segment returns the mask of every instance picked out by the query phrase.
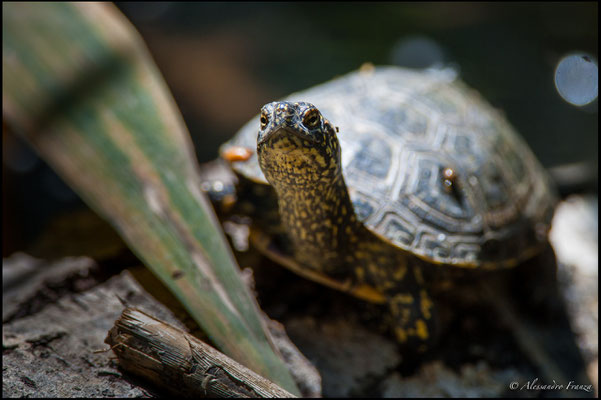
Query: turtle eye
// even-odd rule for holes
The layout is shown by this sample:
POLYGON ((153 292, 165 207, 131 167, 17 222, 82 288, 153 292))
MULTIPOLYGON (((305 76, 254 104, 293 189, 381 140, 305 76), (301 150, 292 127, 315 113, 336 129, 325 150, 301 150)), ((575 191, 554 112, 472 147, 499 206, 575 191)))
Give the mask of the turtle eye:
POLYGON ((260 117, 260 126, 262 130, 265 129, 269 121, 269 118, 266 112, 263 112, 260 117))
POLYGON ((318 127, 320 123, 320 116, 319 112, 315 109, 311 109, 304 115, 303 119, 303 123, 307 128, 312 129, 318 127))

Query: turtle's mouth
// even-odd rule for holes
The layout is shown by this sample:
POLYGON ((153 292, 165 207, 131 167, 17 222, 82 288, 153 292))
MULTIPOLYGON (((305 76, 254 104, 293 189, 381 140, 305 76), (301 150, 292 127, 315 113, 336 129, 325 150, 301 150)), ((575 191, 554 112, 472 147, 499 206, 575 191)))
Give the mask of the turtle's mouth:
POLYGON ((285 127, 281 127, 279 128, 270 130, 263 133, 264 134, 259 133, 257 142, 257 146, 261 146, 270 141, 284 138, 294 136, 301 140, 305 141, 309 141, 311 143, 315 143, 316 139, 304 132, 297 130, 285 127))

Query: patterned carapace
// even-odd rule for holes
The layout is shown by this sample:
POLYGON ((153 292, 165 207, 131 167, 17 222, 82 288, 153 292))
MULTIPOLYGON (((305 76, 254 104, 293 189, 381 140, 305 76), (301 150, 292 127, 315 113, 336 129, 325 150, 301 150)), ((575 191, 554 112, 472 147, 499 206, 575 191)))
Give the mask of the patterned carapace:
MULTIPOLYGON (((371 301, 387 303, 396 322, 395 331, 401 343, 428 341, 433 328, 433 305, 428 295, 430 277, 453 267, 486 269, 512 266, 538 252, 546 239, 556 199, 548 177, 530 150, 505 119, 476 93, 445 70, 416 71, 394 67, 381 67, 369 70, 358 71, 289 97, 286 101, 269 103, 262 108, 260 116, 250 121, 224 148, 241 147, 253 150, 247 160, 231 163, 236 173, 260 187, 269 184, 275 190, 282 229, 292 245, 286 254, 272 255, 299 274, 371 301)), ((267 245, 262 250, 273 253, 267 245)))

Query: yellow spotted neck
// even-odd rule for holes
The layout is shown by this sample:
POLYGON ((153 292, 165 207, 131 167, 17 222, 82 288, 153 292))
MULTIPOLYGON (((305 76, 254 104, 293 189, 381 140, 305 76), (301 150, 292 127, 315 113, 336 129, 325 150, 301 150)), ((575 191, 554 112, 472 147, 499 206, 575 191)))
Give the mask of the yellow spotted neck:
POLYGON ((294 247, 296 259, 308 266, 319 270, 325 273, 338 271, 341 264, 345 262, 344 257, 360 239, 358 237, 365 228, 358 222, 342 175, 338 175, 333 181, 326 181, 303 188, 282 186, 276 187, 280 216, 294 247))
POLYGON ((267 180, 277 193, 279 213, 283 227, 292 245, 294 258, 287 252, 278 252, 276 246, 262 245, 266 253, 275 256, 282 255, 279 261, 294 271, 308 278, 373 302, 387 303, 395 324, 394 329, 399 342, 415 345, 424 343, 430 338, 433 325, 431 306, 420 264, 413 256, 379 238, 358 221, 341 170, 340 147, 335 130, 328 121, 323 119, 313 105, 306 103, 273 102, 262 107, 261 126, 257 140, 257 153, 259 164, 267 180))
POLYGON ((326 276, 341 283, 351 279, 353 288, 349 290, 355 294, 361 285, 367 285, 380 293, 397 283, 388 276, 397 272, 403 276, 406 262, 397 249, 379 239, 358 221, 341 171, 340 148, 335 133, 331 132, 325 136, 321 145, 288 131, 289 126, 273 132, 258 144, 257 153, 260 166, 266 178, 277 194, 279 212, 282 224, 293 248, 295 261, 304 268, 326 276))

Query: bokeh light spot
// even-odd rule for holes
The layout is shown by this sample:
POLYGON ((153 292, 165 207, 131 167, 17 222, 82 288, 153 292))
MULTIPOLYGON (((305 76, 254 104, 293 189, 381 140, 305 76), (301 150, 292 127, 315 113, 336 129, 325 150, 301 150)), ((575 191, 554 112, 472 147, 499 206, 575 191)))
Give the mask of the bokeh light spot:
POLYGON ((591 56, 584 54, 573 54, 563 58, 559 63, 555 71, 555 83, 557 91, 563 99, 572 104, 578 106, 582 106, 590 103, 596 99, 598 95, 598 67, 596 62, 591 56))

